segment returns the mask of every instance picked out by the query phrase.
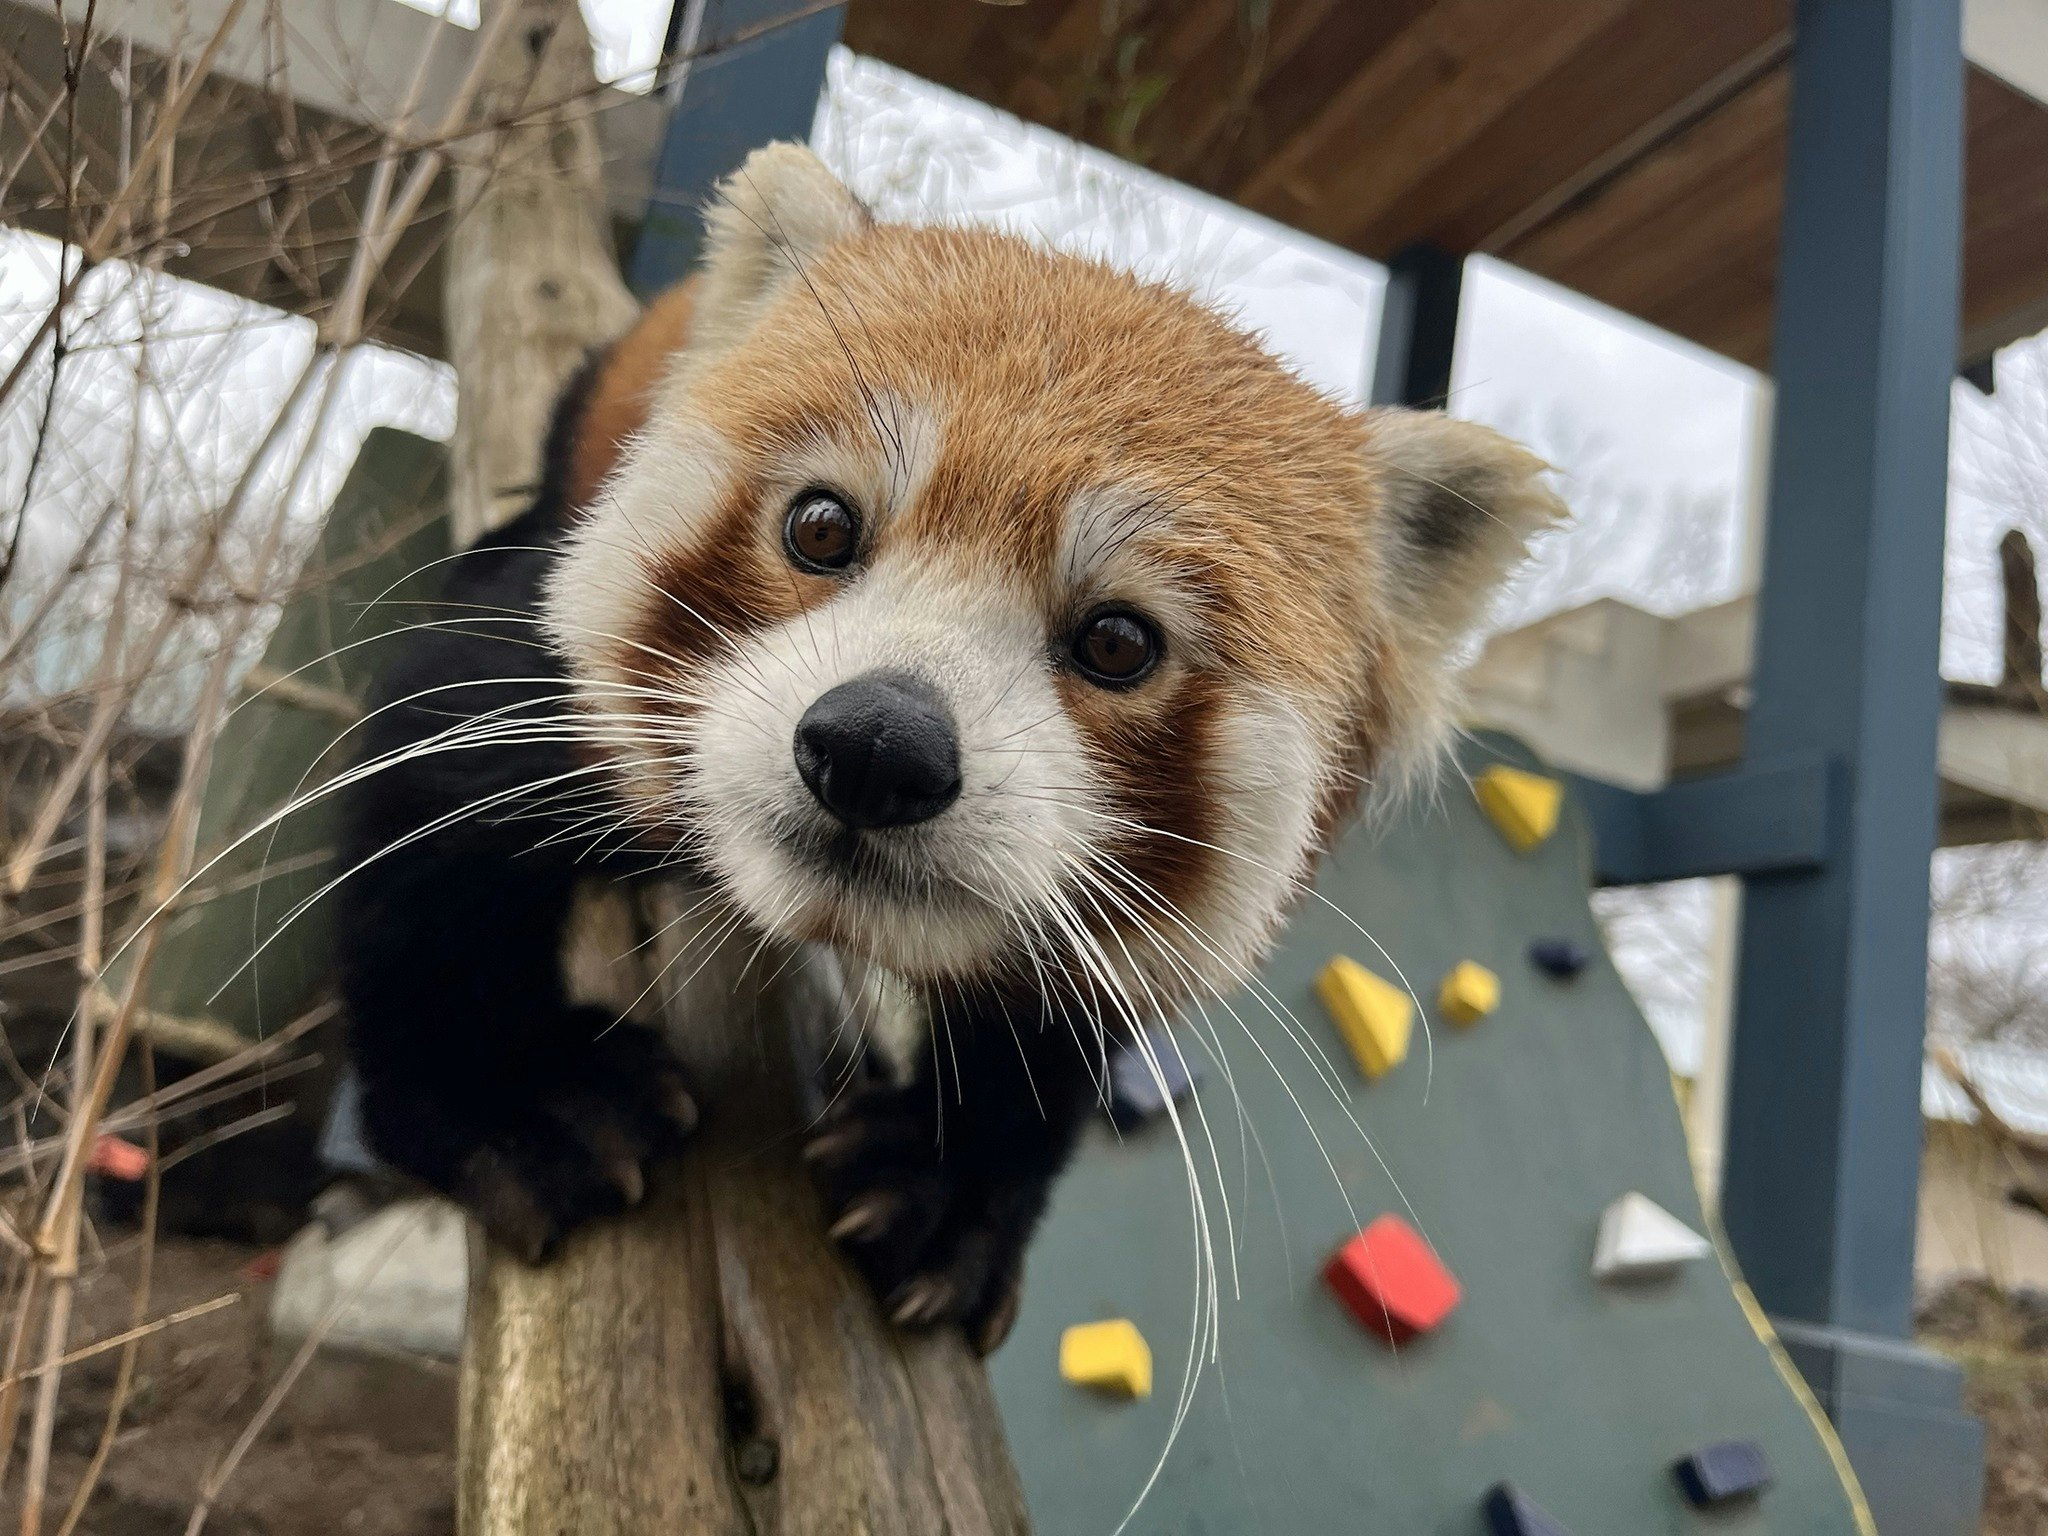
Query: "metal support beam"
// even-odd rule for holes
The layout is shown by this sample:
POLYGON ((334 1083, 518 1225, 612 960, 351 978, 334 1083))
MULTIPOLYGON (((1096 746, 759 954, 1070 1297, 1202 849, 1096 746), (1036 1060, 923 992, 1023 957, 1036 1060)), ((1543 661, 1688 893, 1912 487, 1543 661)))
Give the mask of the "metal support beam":
POLYGON ((1845 794, 1844 776, 1821 757, 1809 756, 1681 781, 1647 794, 1571 774, 1575 797, 1585 809, 1594 833, 1596 880, 1603 885, 1647 884, 1722 874, 1756 874, 1818 870, 1826 859, 1832 808, 1845 794))
POLYGON ((1371 404, 1441 408, 1449 393, 1462 284, 1463 258, 1426 245, 1414 245, 1400 252, 1389 266, 1370 391, 1371 404))
POLYGON ((1751 877, 1731 1112, 1727 1223, 1759 1298, 1776 1313, 1898 1337, 1910 1332, 1914 1192, 1918 1171, 1928 872, 1937 816, 1938 654, 1949 396, 1956 332, 1961 67, 1957 0, 1801 0, 1775 344, 1777 403, 1771 498, 1747 740, 1750 761, 1812 752, 1841 759, 1850 781, 1834 857, 1823 870, 1751 877))
POLYGON ((793 0, 677 0, 670 27, 669 54, 684 60, 670 86, 671 113, 656 166, 646 218, 632 255, 628 282, 643 299, 683 278, 694 264, 703 232, 698 211, 716 182, 736 169, 752 149, 775 140, 809 139, 830 51, 841 35, 845 8, 793 0))
POLYGON ((1768 532, 1746 753, 1759 764, 1810 754, 1838 764, 1846 791, 1829 804, 1828 857, 1820 867, 1747 876, 1722 1206, 1724 1223, 1757 1298, 1810 1344, 1808 1366, 1858 1468, 1886 1536, 1974 1531, 1981 1439, 1957 1409, 1955 1373, 1900 1342, 1910 1337, 1926 982, 1927 879, 1937 820, 1938 656, 1950 386, 1957 346, 1962 130, 1961 0, 1799 0, 1774 350, 1776 413, 1768 532), (1913 1389, 1874 1394, 1852 1384, 1903 1376, 1913 1389), (1918 1492, 1902 1489, 1895 1471, 1910 1461, 1918 1492), (1882 1352, 1884 1372, 1851 1368, 1882 1352))

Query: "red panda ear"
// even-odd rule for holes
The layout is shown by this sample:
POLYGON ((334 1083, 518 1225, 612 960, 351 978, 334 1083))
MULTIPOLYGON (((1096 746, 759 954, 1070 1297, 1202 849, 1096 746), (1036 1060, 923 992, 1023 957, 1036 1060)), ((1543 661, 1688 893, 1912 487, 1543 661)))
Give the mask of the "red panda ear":
POLYGON ((1432 412, 1384 408, 1366 416, 1368 452, 1382 498, 1374 535, 1387 593, 1407 633, 1431 663, 1441 663, 1482 618, 1505 577, 1525 558, 1531 537, 1567 516, 1567 508, 1543 480, 1549 467, 1534 454, 1488 428, 1432 412))
POLYGON ((753 152, 736 172, 720 184, 706 212, 707 238, 696 295, 691 351, 703 354, 721 352, 740 341, 786 286, 831 245, 872 225, 872 215, 809 149, 794 143, 773 143, 753 152))

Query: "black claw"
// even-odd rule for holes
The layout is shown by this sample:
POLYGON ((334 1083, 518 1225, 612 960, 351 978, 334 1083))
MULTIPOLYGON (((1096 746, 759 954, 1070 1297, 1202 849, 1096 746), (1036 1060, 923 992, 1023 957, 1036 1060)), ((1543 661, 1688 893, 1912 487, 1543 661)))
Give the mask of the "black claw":
POLYGON ((1021 1284, 1022 1275, 1020 1267, 1009 1276, 984 1316, 968 1329, 970 1340, 978 1354, 985 1357, 994 1353, 1008 1337, 1016 1322, 1021 1308, 1022 1291, 1021 1284))
POLYGON ((876 1237, 896 1219, 903 1209, 903 1197, 896 1192, 882 1190, 867 1194, 845 1209, 832 1223, 829 1234, 836 1242, 845 1242, 876 1237))
POLYGON ((656 1088, 661 1110, 677 1133, 686 1136, 695 1130, 700 1118, 700 1112, 694 1097, 680 1078, 665 1072, 657 1081, 656 1088))
POLYGON ((801 1154, 804 1161, 813 1165, 827 1165, 842 1161, 857 1152, 863 1139, 861 1128, 856 1125, 844 1125, 821 1133, 806 1144, 801 1154))
POLYGON ((629 1159, 613 1162, 607 1166, 607 1174, 610 1180, 619 1190, 627 1207, 632 1208, 639 1205, 645 1195, 645 1178, 638 1163, 629 1159))

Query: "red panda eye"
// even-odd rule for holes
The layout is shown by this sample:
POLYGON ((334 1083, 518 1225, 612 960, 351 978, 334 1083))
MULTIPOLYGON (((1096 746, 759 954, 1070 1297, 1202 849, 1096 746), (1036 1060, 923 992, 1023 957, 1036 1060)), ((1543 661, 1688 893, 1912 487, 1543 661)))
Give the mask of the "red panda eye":
POLYGON ((859 517, 841 498, 829 492, 813 489, 800 493, 792 504, 784 525, 784 546, 792 562, 801 569, 817 573, 837 572, 851 564, 857 552, 860 529, 859 517))
POLYGON ((1133 686, 1153 670, 1164 648, 1157 630, 1143 616, 1124 608, 1100 608, 1083 619, 1070 640, 1070 654, 1079 672, 1101 687, 1118 688, 1133 686))

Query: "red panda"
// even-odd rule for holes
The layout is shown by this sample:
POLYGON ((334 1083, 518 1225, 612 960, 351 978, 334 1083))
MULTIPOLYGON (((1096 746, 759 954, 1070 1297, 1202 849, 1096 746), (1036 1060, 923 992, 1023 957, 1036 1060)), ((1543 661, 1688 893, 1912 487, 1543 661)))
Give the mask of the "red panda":
POLYGON ((945 1039, 836 1101, 810 1146, 836 1236, 901 1323, 961 1322, 985 1349, 1008 1328, 1028 1236, 1098 1094, 1106 1042, 1247 975, 1360 797, 1428 771, 1452 715, 1454 653, 1533 534, 1562 515, 1536 458, 1487 429, 1432 413, 1349 410, 1298 379, 1250 338, 1182 292, 989 230, 880 224, 806 149, 779 144, 753 155, 712 204, 702 270, 596 361, 564 399, 535 511, 458 562, 450 598, 541 618, 543 634, 427 635, 393 672, 373 749, 393 762, 354 791, 343 974, 370 1134, 383 1155, 467 1203, 496 1232, 536 1258, 579 1221, 637 1199, 642 1164, 675 1144, 693 1116, 686 1088, 653 1044, 569 1004, 548 971, 580 869, 680 875, 757 947, 815 946, 896 979, 945 1039), (615 835, 546 834, 563 805, 615 835))

